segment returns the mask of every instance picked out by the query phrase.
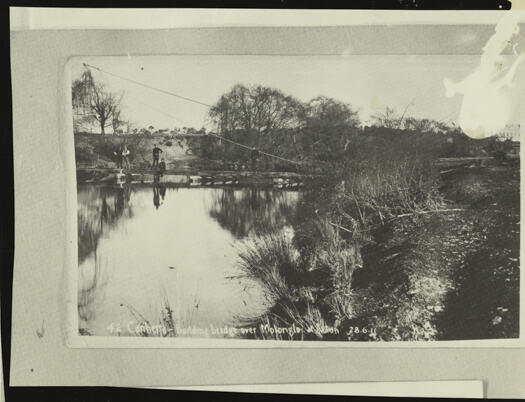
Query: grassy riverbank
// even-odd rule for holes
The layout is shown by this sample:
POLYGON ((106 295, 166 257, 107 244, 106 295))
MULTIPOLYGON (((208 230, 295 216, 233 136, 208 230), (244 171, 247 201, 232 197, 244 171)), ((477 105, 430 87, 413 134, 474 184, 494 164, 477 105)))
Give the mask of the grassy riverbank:
MULTIPOLYGON (((238 147, 210 136, 192 137, 181 137, 165 134, 102 135, 98 134, 75 133, 75 151, 77 166, 95 168, 113 168, 117 165, 114 153, 120 145, 126 145, 130 151, 129 159, 132 169, 149 169, 152 162, 152 149, 156 143, 163 151, 161 156, 165 158, 168 169, 191 168, 205 170, 246 170, 255 169, 259 171, 318 171, 331 169, 334 161, 343 162, 362 156, 364 151, 369 159, 390 160, 388 153, 404 155, 406 147, 418 150, 419 156, 430 155, 434 157, 473 157, 496 156, 503 159, 511 147, 509 143, 501 143, 492 139, 474 140, 461 133, 451 132, 447 134, 427 133, 378 127, 372 129, 362 130, 357 128, 335 133, 328 130, 315 132, 322 137, 313 144, 310 131, 306 129, 300 130, 283 130, 273 133, 267 143, 263 143, 258 149, 279 157, 275 158, 260 154, 254 166, 250 156, 250 150, 238 147), (337 134, 340 138, 338 144, 332 144, 331 137, 337 134), (386 142, 389 148, 383 147, 386 142)), ((252 137, 239 135, 235 138, 242 144, 252 137)), ((375 167, 369 161, 364 168, 375 167)))
POLYGON ((343 177, 352 177, 346 182, 330 183, 303 198, 302 217, 309 216, 296 225, 294 239, 267 238, 241 255, 241 263, 248 275, 260 279, 274 303, 268 314, 255 320, 259 324, 267 323, 280 327, 293 325, 319 330, 295 335, 293 339, 374 340, 425 340, 510 338, 518 336, 519 318, 519 165, 475 167, 462 166, 441 174, 427 166, 427 160, 412 159, 393 163, 394 158, 383 162, 383 166, 376 170, 368 165, 368 169, 341 170, 343 177), (332 328, 331 332, 323 332, 321 328, 332 328))
POLYGON ((355 314, 349 318, 348 326, 377 328, 377 339, 398 340, 510 338, 518 336, 519 292, 519 167, 488 167, 471 169, 461 168, 443 178, 442 194, 457 211, 427 214, 415 220, 409 217, 398 220, 375 236, 382 240, 363 250, 364 268, 355 273, 353 303, 355 314))
MULTIPOLYGON (((247 327, 273 326, 281 328, 293 326, 306 330, 293 335, 293 339, 388 341, 505 338, 517 337, 519 324, 519 160, 509 158, 504 148, 510 146, 490 140, 477 142, 458 135, 450 138, 398 130, 380 130, 374 133, 352 134, 350 145, 330 159, 315 161, 319 173, 307 180, 294 213, 286 211, 287 221, 293 231, 256 231, 244 249, 239 250, 239 264, 246 276, 257 281, 263 286, 270 308, 263 316, 242 318, 247 327), (436 161, 446 157, 491 156, 495 158, 482 166, 467 162, 454 166, 444 166, 436 161)), ((247 203, 236 204, 236 198, 226 197, 220 204, 221 210, 215 214, 219 222, 239 222, 230 228, 235 236, 244 237, 241 205, 248 206, 247 216, 254 205, 247 203)), ((168 138, 129 139, 132 155, 142 155, 146 165, 153 142, 163 146, 168 138)), ((111 157, 110 152, 123 138, 102 139, 93 145, 93 138, 82 134, 76 143, 102 147, 95 153, 111 157)), ((183 146, 177 146, 164 154, 182 163, 216 163, 210 160, 187 155, 177 160, 183 146)), ((266 333, 265 338, 289 339, 289 335, 266 333)), ((247 334, 260 339, 261 334, 247 334)))

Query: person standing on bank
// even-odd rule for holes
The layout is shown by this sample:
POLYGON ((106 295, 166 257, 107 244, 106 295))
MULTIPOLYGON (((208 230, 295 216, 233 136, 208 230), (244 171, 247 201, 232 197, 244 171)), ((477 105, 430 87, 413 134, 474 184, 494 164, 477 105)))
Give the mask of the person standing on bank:
POLYGON ((153 153, 153 162, 152 167, 158 167, 159 161, 160 153, 163 153, 162 148, 161 150, 158 146, 157 148, 157 144, 154 144, 153 153))
POLYGON ((129 161, 128 157, 130 154, 130 152, 126 145, 124 145, 122 151, 122 158, 126 169, 129 169, 130 165, 129 166, 129 161))
POLYGON ((119 146, 119 147, 116 152, 115 150, 113 153, 116 157, 116 161, 117 169, 122 169, 123 150, 122 146, 119 146))
POLYGON ((164 159, 163 157, 158 165, 159 172, 160 176, 164 176, 163 175, 166 169, 166 164, 164 159))

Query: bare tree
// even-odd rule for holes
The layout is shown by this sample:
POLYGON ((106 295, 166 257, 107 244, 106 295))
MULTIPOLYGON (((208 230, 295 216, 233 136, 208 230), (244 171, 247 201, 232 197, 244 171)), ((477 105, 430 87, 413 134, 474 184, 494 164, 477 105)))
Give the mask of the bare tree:
POLYGON ((435 122, 431 120, 426 118, 420 119, 411 118, 410 121, 410 128, 416 131, 423 132, 429 132, 434 131, 435 123, 435 122))
POLYGON ((89 107, 89 100, 92 94, 93 89, 94 85, 94 80, 89 69, 86 69, 82 74, 80 79, 74 80, 72 84, 72 99, 73 107, 79 109, 84 109, 89 107))
POLYGON ((95 118, 98 122, 100 126, 101 134, 105 134, 105 128, 113 125, 113 121, 116 115, 119 115, 120 111, 120 106, 122 98, 122 94, 119 95, 109 92, 104 85, 96 82, 93 86, 92 94, 90 97, 90 106, 95 118))
POLYGON ((116 110, 115 110, 113 114, 111 124, 113 129, 113 133, 117 134, 121 132, 122 131, 121 127, 125 124, 125 121, 121 120, 121 110, 120 108, 116 110))
POLYGON ((331 98, 323 96, 318 96, 307 103, 303 109, 304 115, 303 117, 307 126, 314 127, 328 128, 333 127, 356 127, 360 124, 357 112, 351 109, 349 105, 331 98))
POLYGON ((393 108, 386 107, 384 112, 380 112, 372 116, 372 120, 379 126, 392 129, 399 128, 399 126, 401 119, 393 108))
POLYGON ((294 98, 283 93, 277 89, 261 86, 247 87, 237 83, 229 93, 223 95, 215 105, 210 109, 209 116, 216 125, 219 131, 223 133, 239 130, 250 131, 254 130, 259 134, 266 134, 272 130, 277 129, 295 127, 299 125, 299 116, 301 108, 300 102, 294 98))
POLYGON ((79 79, 75 79, 72 83, 72 99, 73 115, 74 131, 77 132, 82 130, 86 127, 91 127, 95 120, 89 102, 93 90, 94 82, 93 78, 89 69, 86 69, 79 79))
POLYGON ((101 83, 95 82, 90 70, 87 67, 79 79, 74 80, 72 84, 72 100, 74 116, 74 126, 76 131, 85 124, 92 125, 97 122, 100 127, 101 134, 105 134, 105 127, 113 126, 113 131, 117 132, 120 126, 121 117, 120 119, 122 94, 116 94, 111 92, 101 83))
POLYGON ((407 130, 417 131, 424 133, 430 132, 439 133, 446 133, 451 131, 451 127, 449 127, 446 123, 435 120, 425 118, 419 119, 412 117, 407 117, 403 122, 403 128, 407 130))

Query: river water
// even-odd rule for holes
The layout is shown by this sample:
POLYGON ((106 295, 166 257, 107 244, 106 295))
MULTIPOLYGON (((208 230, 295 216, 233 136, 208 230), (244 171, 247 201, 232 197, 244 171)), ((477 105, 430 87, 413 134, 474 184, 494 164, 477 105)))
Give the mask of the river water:
MULTIPOLYGON (((243 321, 263 314, 271 303, 260 284, 244 275, 239 266, 238 253, 253 242, 256 237, 290 230, 299 196, 298 192, 256 188, 167 188, 161 185, 151 186, 114 186, 82 185, 78 187, 79 291, 79 325, 81 334, 98 335, 137 335, 140 323, 148 322, 153 327, 162 322, 167 305, 178 328, 238 327, 243 321)), ((203 336, 188 329, 187 336, 203 336)))

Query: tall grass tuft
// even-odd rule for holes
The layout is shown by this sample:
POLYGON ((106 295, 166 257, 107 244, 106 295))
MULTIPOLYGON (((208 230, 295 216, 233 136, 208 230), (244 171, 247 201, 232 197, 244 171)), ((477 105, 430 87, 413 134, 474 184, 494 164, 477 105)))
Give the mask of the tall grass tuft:
MULTIPOLYGON (((253 244, 247 246, 240 254, 240 265, 246 274, 261 283, 272 306, 264 316, 254 319, 258 324, 264 323, 281 327, 294 325, 306 331, 299 339, 320 339, 325 336, 323 329, 337 326, 352 311, 350 303, 352 272, 362 264, 358 248, 343 239, 339 232, 325 220, 318 219, 316 224, 318 237, 316 242, 303 249, 297 247, 292 236, 282 232, 257 238, 253 244)), ((282 339, 288 335, 275 335, 273 339, 282 339)))
POLYGON ((240 262, 240 266, 246 274, 262 283, 267 290, 267 295, 272 299, 287 299, 291 297, 290 292, 290 286, 296 282, 302 271, 299 258, 299 254, 293 244, 292 238, 284 233, 281 232, 273 234, 267 235, 256 238, 253 245, 248 246, 239 254, 240 262))

